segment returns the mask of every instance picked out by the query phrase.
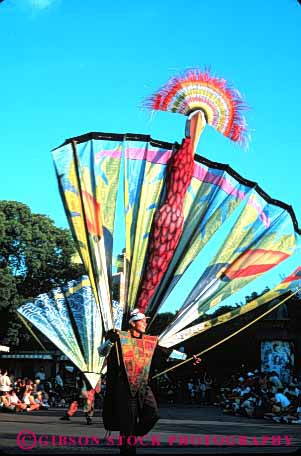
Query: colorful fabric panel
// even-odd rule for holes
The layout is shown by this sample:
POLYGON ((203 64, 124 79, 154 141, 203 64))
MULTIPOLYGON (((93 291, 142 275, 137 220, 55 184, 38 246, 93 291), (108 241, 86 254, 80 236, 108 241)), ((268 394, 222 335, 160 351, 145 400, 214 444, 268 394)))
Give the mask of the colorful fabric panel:
POLYGON ((204 332, 218 325, 226 323, 233 319, 238 317, 276 299, 285 294, 291 291, 296 292, 299 288, 301 291, 301 267, 298 267, 294 272, 283 280, 277 286, 242 306, 227 312, 215 318, 212 318, 183 330, 173 335, 169 338, 162 336, 159 337, 159 345, 166 347, 171 347, 180 343, 188 339, 204 332))
POLYGON ((19 308, 18 312, 43 334, 83 372, 85 373, 92 386, 97 383, 105 359, 100 357, 97 350, 103 339, 103 333, 101 316, 95 300, 93 291, 89 280, 87 276, 83 276, 80 280, 68 282, 66 286, 52 290, 50 293, 40 295, 31 302, 26 303, 19 308))
POLYGON ((128 379, 132 396, 136 395, 138 391, 143 392, 148 384, 148 380, 151 363, 155 348, 156 348, 158 337, 154 336, 144 335, 140 338, 136 338, 132 337, 130 332, 122 331, 120 333, 120 341, 125 369, 127 374, 128 379))

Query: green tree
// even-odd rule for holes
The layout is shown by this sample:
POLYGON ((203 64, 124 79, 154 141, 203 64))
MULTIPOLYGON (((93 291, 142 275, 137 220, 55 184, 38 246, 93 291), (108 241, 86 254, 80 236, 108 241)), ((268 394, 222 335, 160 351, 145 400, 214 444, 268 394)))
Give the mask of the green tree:
POLYGON ((23 302, 41 293, 48 292, 54 287, 76 278, 83 273, 83 266, 72 263, 72 256, 76 251, 69 231, 56 227, 51 219, 44 215, 33 214, 28 206, 22 203, 14 201, 0 201, 0 308, 1 312, 0 331, 10 345, 18 346, 18 332, 21 327, 16 315, 16 308, 23 302))
POLYGON ((157 314, 152 324, 151 325, 151 334, 155 335, 159 335, 165 330, 169 323, 173 320, 175 316, 173 313, 169 312, 166 312, 157 314))

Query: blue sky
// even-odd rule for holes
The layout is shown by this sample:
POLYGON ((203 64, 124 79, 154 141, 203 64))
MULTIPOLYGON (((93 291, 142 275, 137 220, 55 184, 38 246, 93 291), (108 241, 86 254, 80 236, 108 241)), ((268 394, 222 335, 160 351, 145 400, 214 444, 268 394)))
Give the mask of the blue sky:
POLYGON ((0 6, 0 151, 1 157, 0 180, 0 199, 18 200, 29 205, 33 211, 49 215, 59 226, 67 226, 59 195, 50 154, 50 150, 63 142, 65 138, 91 131, 132 132, 151 134, 154 138, 171 141, 182 139, 185 121, 183 116, 161 112, 151 118, 150 113, 141 109, 142 100, 166 82, 169 77, 189 67, 210 67, 216 74, 225 78, 239 89, 250 108, 246 115, 252 138, 249 150, 243 150, 208 127, 199 145, 199 153, 212 160, 228 163, 243 176, 256 181, 269 194, 292 205, 301 225, 300 182, 301 143, 299 113, 301 102, 301 68, 300 49, 301 7, 296 0, 276 0, 272 2, 231 0, 191 0, 187 2, 172 0, 146 2, 126 1, 103 2, 98 0, 6 0, 0 6))

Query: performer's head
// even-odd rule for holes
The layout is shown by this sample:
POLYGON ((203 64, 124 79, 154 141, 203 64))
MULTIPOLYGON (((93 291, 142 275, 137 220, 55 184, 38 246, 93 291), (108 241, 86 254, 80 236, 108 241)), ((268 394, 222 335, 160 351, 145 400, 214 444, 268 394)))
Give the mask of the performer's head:
POLYGON ((130 329, 133 334, 134 335, 138 336, 144 334, 146 331, 147 323, 147 319, 150 317, 146 317, 144 313, 140 312, 139 309, 135 309, 131 312, 129 321, 130 329))

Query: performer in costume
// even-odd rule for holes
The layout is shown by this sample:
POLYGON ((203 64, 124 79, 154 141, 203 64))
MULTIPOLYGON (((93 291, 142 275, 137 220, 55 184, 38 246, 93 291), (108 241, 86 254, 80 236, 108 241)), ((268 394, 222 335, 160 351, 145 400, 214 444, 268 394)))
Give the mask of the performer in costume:
POLYGON ((158 337, 145 334, 147 323, 147 317, 136 308, 131 314, 129 331, 108 331, 107 339, 99 348, 99 355, 104 356, 108 355, 107 368, 107 389, 104 401, 103 416, 104 427, 109 431, 120 430, 120 436, 124 436, 121 454, 135 454, 136 447, 128 443, 128 436, 142 436, 148 433, 159 419, 158 406, 148 382, 151 364, 156 347, 173 357, 178 356, 185 360, 186 355, 175 350, 166 349, 157 346, 158 337))
POLYGON ((71 402, 67 411, 59 420, 63 420, 70 421, 71 417, 74 416, 78 409, 82 398, 84 402, 83 409, 86 419, 86 424, 88 425, 92 424, 92 418, 94 414, 94 407, 95 393, 100 391, 99 383, 95 389, 88 385, 84 379, 81 376, 77 378, 76 387, 77 392, 73 397, 71 402))

